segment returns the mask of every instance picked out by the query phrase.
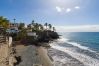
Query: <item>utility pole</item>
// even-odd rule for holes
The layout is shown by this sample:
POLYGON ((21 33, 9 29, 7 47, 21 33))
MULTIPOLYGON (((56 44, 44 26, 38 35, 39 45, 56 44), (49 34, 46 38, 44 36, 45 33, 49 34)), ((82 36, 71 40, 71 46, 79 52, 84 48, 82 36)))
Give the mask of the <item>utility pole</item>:
POLYGON ((14 28, 15 26, 15 21, 16 19, 14 17, 13 21, 14 19, 14 28))
POLYGON ((14 20, 14 24, 16 19, 12 19, 14 20))

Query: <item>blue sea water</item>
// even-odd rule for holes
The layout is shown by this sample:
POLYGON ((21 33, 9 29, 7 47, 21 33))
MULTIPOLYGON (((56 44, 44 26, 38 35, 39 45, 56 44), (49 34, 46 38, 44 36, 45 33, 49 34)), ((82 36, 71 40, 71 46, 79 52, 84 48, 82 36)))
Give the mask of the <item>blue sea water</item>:
POLYGON ((74 32, 70 33, 59 33, 62 34, 63 37, 69 39, 70 42, 75 42, 83 46, 88 47, 88 48, 97 52, 99 52, 99 32, 74 32))
POLYGON ((99 32, 77 32, 67 33, 63 32, 65 33, 58 33, 63 36, 60 36, 60 39, 56 40, 56 41, 51 43, 50 46, 51 44, 51 49, 49 49, 49 55, 52 56, 52 57, 54 61, 54 66, 99 66, 99 32))

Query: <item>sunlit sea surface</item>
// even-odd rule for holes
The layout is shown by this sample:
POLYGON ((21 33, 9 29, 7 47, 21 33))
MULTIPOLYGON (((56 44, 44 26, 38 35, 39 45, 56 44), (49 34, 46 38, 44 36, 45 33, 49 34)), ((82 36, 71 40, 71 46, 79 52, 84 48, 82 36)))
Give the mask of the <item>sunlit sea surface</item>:
POLYGON ((60 39, 57 40, 51 43, 50 42, 51 47, 48 52, 49 52, 49 55, 52 56, 53 60, 53 62, 54 66, 99 66, 99 32, 75 32, 71 33, 58 33, 63 36, 60 36, 60 39))

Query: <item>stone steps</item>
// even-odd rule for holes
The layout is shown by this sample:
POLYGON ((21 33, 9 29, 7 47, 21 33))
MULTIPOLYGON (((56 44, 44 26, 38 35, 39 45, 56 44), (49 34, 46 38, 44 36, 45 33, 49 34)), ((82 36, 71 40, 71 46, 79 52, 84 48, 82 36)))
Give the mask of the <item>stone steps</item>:
POLYGON ((0 44, 6 44, 6 38, 4 36, 0 35, 0 44))

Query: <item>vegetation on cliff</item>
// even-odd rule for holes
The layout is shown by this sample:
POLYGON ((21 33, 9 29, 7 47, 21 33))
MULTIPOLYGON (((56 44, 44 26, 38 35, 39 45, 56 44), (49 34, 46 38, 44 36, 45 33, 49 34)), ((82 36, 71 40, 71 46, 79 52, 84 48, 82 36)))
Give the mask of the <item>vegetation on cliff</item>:
MULTIPOLYGON (((12 33, 14 32, 6 33, 7 36, 12 36, 13 37, 13 41, 19 41, 24 44, 28 44, 26 43, 31 44, 36 44, 37 45, 42 42, 48 42, 54 40, 52 39, 56 39, 60 37, 59 36, 56 31, 55 27, 54 27, 50 24, 46 23, 43 25, 38 23, 33 20, 30 25, 29 23, 26 28, 24 23, 19 23, 17 27, 18 29, 19 32, 14 33, 16 32, 12 33), (28 33, 30 33, 35 34, 33 36, 29 36, 28 33)), ((0 27, 3 27, 4 29, 3 33, 4 31, 5 33, 7 29, 11 29, 13 27, 10 27, 11 22, 8 20, 6 20, 8 19, 1 16, 0 17, 0 27)), ((15 27, 16 29, 16 26, 14 26, 15 27)), ((14 21, 15 23, 15 20, 14 21)))

